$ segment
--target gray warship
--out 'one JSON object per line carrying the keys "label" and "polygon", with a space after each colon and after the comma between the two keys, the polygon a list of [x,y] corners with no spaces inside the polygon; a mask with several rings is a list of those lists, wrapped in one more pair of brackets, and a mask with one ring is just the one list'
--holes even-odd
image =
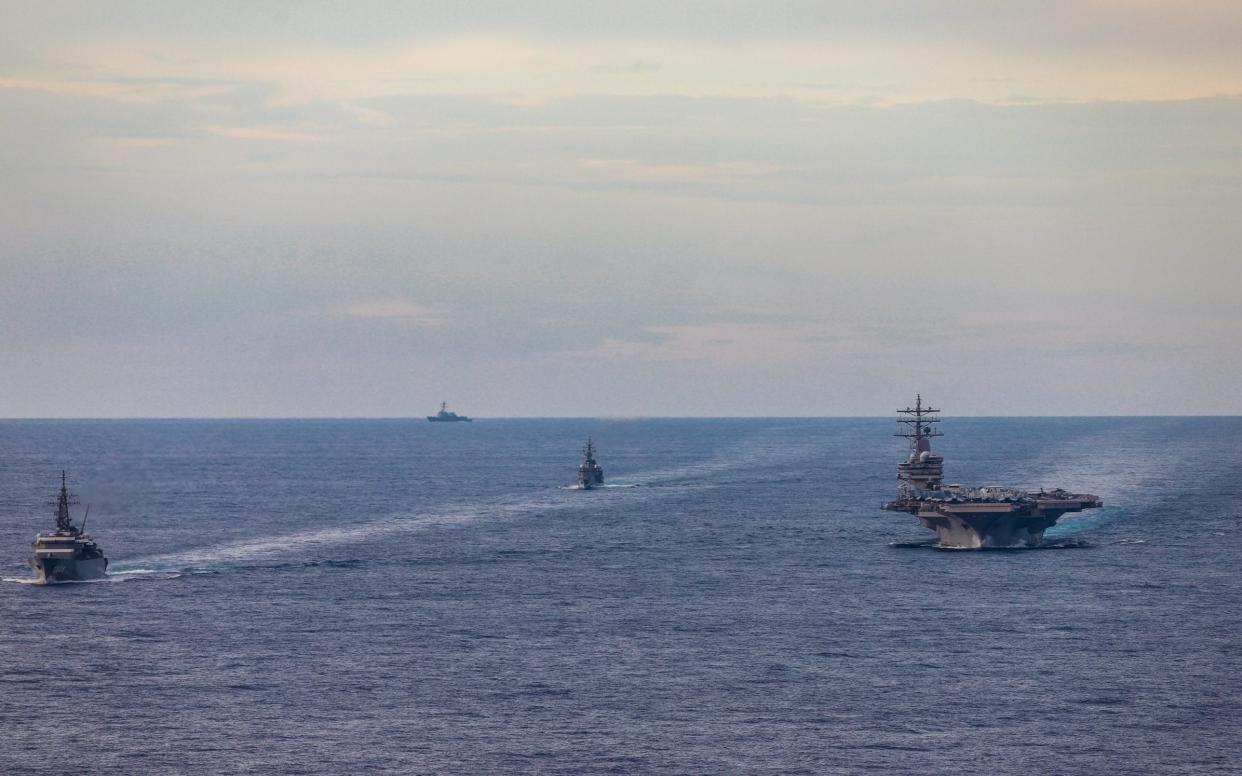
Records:
{"label": "gray warship", "polygon": [[73,524],[70,513],[70,506],[78,501],[68,492],[65,474],[62,470],[62,484],[57,500],[56,531],[49,533],[38,533],[32,547],[34,552],[30,560],[38,584],[43,584],[98,579],[105,576],[108,561],[99,547],[85,531],[89,508],[80,528]]}
{"label": "gray warship", "polygon": [[578,468],[577,477],[577,487],[584,489],[590,489],[603,486],[604,482],[604,472],[595,459],[594,454],[595,452],[591,438],[588,438],[586,445],[583,450],[584,459]]}
{"label": "gray warship", "polygon": [[883,505],[883,509],[911,513],[924,526],[936,532],[936,547],[955,549],[1033,547],[1042,544],[1044,533],[1064,514],[1103,506],[1101,499],[1095,495],[1072,493],[1059,489],[1030,492],[1012,488],[990,486],[977,488],[942,483],[944,458],[932,453],[930,439],[944,434],[934,429],[940,410],[922,406],[920,394],[913,408],[897,410],[902,430],[894,435],[910,439],[910,452],[907,460],[898,464],[899,497]]}
{"label": "gray warship", "polygon": [[433,416],[427,416],[427,420],[431,422],[472,422],[472,418],[457,414],[447,410],[447,402],[442,402],[441,408],[437,414]]}

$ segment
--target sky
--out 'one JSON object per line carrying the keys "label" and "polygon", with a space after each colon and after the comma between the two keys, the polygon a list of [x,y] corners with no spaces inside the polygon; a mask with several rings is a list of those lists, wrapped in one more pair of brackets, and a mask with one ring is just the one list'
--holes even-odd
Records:
{"label": "sky", "polygon": [[953,415],[1242,414],[1242,4],[1233,0],[789,1],[302,2],[0,2],[0,417],[405,417],[432,413],[440,403],[475,416],[885,416],[920,392]]}

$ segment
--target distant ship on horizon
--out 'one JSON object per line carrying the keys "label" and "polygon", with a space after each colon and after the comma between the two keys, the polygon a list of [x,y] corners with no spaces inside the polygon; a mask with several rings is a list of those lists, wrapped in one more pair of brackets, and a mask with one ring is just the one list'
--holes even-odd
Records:
{"label": "distant ship on horizon", "polygon": [[447,402],[442,402],[439,412],[433,416],[427,416],[427,420],[431,422],[472,422],[472,418],[447,410]]}
{"label": "distant ship on horizon", "polygon": [[1059,488],[1035,493],[998,486],[974,487],[942,483],[944,458],[932,453],[930,439],[943,435],[930,424],[939,423],[938,410],[922,405],[920,394],[914,407],[898,411],[903,430],[894,435],[909,439],[911,447],[907,460],[898,464],[899,498],[882,505],[885,510],[908,512],[937,534],[936,547],[954,549],[1033,547],[1042,544],[1044,533],[1064,514],[1103,506],[1102,500],[1096,495],[1071,493]]}

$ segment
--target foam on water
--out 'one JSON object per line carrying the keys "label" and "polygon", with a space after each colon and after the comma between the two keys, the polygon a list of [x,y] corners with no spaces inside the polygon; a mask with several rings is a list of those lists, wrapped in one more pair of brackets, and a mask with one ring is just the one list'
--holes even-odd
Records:
{"label": "foam on water", "polygon": [[131,565],[136,564],[148,573],[173,570],[196,570],[230,566],[265,558],[306,555],[312,549],[336,546],[398,534],[459,525],[486,517],[501,519],[539,508],[552,509],[558,505],[550,502],[541,503],[529,501],[525,503],[496,504],[486,507],[462,507],[418,514],[393,514],[367,522],[339,527],[314,529],[160,555],[142,557],[116,564],[120,573],[138,573]]}
{"label": "foam on water", "polygon": [[68,585],[79,585],[103,583],[122,581],[122,578],[111,575],[105,575],[104,577],[86,580],[66,580],[48,583],[40,583],[35,578],[9,577],[0,578],[0,581],[18,584],[50,587],[54,587]]}
{"label": "foam on water", "polygon": [[1046,530],[1045,535],[1046,539],[1051,540],[1087,531],[1092,531],[1116,522],[1129,519],[1134,516],[1134,510],[1124,507],[1107,505],[1103,507],[1078,513],[1073,513],[1062,516],[1057,524]]}

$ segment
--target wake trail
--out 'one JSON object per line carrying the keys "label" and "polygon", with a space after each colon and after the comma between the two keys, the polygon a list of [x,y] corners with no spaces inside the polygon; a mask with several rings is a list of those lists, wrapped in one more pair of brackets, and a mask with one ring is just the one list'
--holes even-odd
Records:
{"label": "wake trail", "polygon": [[[182,574],[209,573],[257,566],[322,564],[342,546],[408,534],[462,527],[484,521],[498,521],[597,505],[601,508],[630,508],[653,499],[664,498],[690,490],[708,489],[720,486],[715,480],[723,472],[752,469],[802,459],[814,445],[793,443],[769,428],[747,439],[742,439],[701,460],[629,474],[598,489],[607,493],[609,498],[594,503],[583,500],[584,494],[568,494],[575,486],[551,486],[535,495],[498,496],[490,500],[448,504],[413,512],[397,512],[345,525],[328,526],[215,544],[176,552],[155,554],[114,562],[106,579],[117,581],[130,579],[173,578]],[[288,563],[289,558],[306,558],[303,562]]]}
{"label": "wake trail", "polygon": [[1228,460],[1227,450],[1206,456],[1200,439],[1190,437],[1170,438],[1163,436],[1169,430],[1161,426],[1129,426],[1084,436],[1045,452],[1033,462],[1030,471],[1038,475],[1040,482],[1078,492],[1089,492],[1100,496],[1106,505],[1102,508],[1066,515],[1044,534],[1051,539],[1092,530],[1132,519],[1149,512],[1168,497],[1168,490],[1160,485],[1178,480],[1195,481],[1214,475],[1202,470],[1206,462]]}
{"label": "wake trail", "polygon": [[[615,478],[614,483],[630,486],[641,485],[665,485],[680,484],[686,481],[705,481],[714,474],[806,460],[810,454],[822,450],[822,445],[811,442],[792,442],[786,439],[760,439],[741,440],[720,453],[699,461],[643,472],[639,472],[623,478]],[[774,435],[774,430],[759,431],[760,438]]]}
{"label": "wake trail", "polygon": [[194,571],[241,566],[263,560],[312,555],[316,549],[329,549],[348,544],[395,535],[463,525],[488,517],[502,519],[542,510],[553,510],[561,506],[549,499],[527,500],[453,507],[416,513],[393,513],[380,518],[350,525],[319,528],[277,535],[262,539],[243,540],[184,551],[142,557],[117,564],[119,574],[156,574],[171,571]]}
{"label": "wake trail", "polygon": [[85,580],[67,580],[49,583],[41,583],[33,577],[0,577],[0,582],[40,587],[56,587],[74,585],[84,585],[105,584],[129,581],[135,579],[174,578],[182,576],[182,572],[174,572],[139,569],[141,570],[110,572],[100,578]]}
{"label": "wake trail", "polygon": [[1058,523],[1045,531],[1045,538],[1051,540],[1060,538],[1087,531],[1095,530],[1116,522],[1131,519],[1135,515],[1134,510],[1119,506],[1108,506],[1106,501],[1106,506],[1093,510],[1081,513],[1073,513],[1063,516]]}
{"label": "wake trail", "polygon": [[[316,557],[315,550],[328,551],[345,545],[398,535],[464,526],[484,520],[509,520],[537,513],[546,513],[582,507],[586,502],[575,496],[568,496],[565,490],[581,490],[573,486],[560,486],[535,497],[501,497],[490,502],[449,505],[440,508],[411,513],[393,513],[374,519],[348,525],[325,527],[202,547],[184,551],[146,556],[115,563],[109,577],[137,577],[241,568],[259,562],[291,557]],[[767,445],[757,449],[744,445],[701,463],[671,467],[628,477],[599,489],[615,491],[614,496],[626,496],[623,502],[607,501],[600,504],[632,506],[690,488],[714,488],[709,476],[724,471],[752,466],[760,457],[770,461]],[[652,484],[672,485],[679,483],[681,487],[660,489],[640,487]],[[793,453],[782,447],[790,458]]]}

